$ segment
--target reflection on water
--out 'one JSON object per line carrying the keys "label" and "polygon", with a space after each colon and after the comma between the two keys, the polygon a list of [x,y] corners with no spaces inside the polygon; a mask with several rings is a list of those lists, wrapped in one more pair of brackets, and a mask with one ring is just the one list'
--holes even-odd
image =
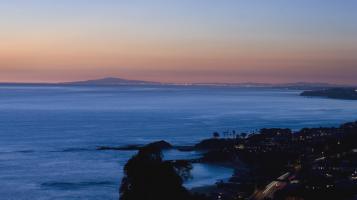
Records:
{"label": "reflection on water", "polygon": [[231,177],[234,171],[233,169],[226,167],[215,165],[205,164],[201,164],[197,163],[199,164],[193,164],[193,168],[192,173],[194,177],[194,179],[188,181],[183,185],[188,188],[198,187],[205,186],[215,183],[220,180],[225,180]]}
{"label": "reflection on water", "polygon": [[[194,163],[191,172],[192,177],[185,182],[184,186],[188,188],[198,187],[210,185],[216,183],[217,181],[230,178],[233,174],[234,170],[231,168],[221,166],[217,165],[209,164],[198,163]],[[168,151],[164,151],[163,153],[164,159],[168,160],[181,159],[193,159],[201,157],[201,153],[195,151],[189,152],[185,152],[174,150],[170,150]]]}

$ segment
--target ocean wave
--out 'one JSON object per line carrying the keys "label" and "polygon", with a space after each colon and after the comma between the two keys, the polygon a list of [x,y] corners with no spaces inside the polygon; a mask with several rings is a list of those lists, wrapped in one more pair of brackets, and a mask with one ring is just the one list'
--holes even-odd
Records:
{"label": "ocean wave", "polygon": [[0,151],[0,154],[4,154],[19,153],[33,153],[36,151],[32,150],[19,150],[15,151]]}
{"label": "ocean wave", "polygon": [[41,184],[41,187],[46,189],[65,190],[79,190],[85,188],[102,186],[103,187],[116,187],[116,183],[109,181],[84,181],[82,182],[46,182]]}
{"label": "ocean wave", "polygon": [[93,151],[96,149],[84,148],[66,148],[59,150],[54,150],[49,152],[54,152],[58,153],[65,152],[78,152],[89,151]]}

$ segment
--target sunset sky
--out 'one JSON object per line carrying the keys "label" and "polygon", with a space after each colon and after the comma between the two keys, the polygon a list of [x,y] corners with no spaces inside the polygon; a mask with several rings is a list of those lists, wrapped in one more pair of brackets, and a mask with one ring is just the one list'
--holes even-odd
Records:
{"label": "sunset sky", "polygon": [[137,0],[0,0],[0,82],[52,82],[91,79],[109,76],[116,76],[125,78],[167,82],[267,82],[271,83],[304,81],[357,84],[357,0]]}

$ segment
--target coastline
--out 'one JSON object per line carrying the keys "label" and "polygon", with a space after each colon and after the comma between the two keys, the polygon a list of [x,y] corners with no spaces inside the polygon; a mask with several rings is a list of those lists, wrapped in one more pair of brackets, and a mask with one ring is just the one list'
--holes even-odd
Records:
{"label": "coastline", "polygon": [[[314,182],[315,175],[330,179],[335,175],[328,175],[333,172],[322,172],[330,177],[324,177],[319,170],[324,169],[326,164],[325,160],[338,158],[341,163],[350,162],[353,167],[357,168],[357,159],[357,146],[354,142],[357,138],[357,122],[344,123],[338,127],[321,128],[304,128],[298,131],[294,132],[289,129],[274,128],[268,129],[262,129],[257,133],[247,135],[242,133],[234,137],[224,138],[220,138],[218,134],[214,134],[214,137],[202,141],[192,147],[192,151],[198,151],[202,152],[202,157],[198,159],[178,160],[190,163],[203,163],[233,168],[234,172],[232,176],[226,180],[219,180],[215,183],[189,189],[190,193],[194,195],[203,195],[219,199],[223,197],[230,199],[237,197],[244,199],[260,200],[277,196],[291,195],[304,196],[324,195],[326,192],[332,195],[339,195],[341,188],[346,192],[346,197],[350,195],[356,195],[357,182],[353,181],[357,176],[350,167],[343,169],[352,174],[352,178],[348,177],[340,177],[342,174],[336,174],[336,178],[331,180],[327,183],[323,182]],[[323,187],[329,190],[308,190],[309,187],[319,188]],[[302,191],[297,193],[291,192],[291,187]],[[335,161],[328,165],[332,168],[336,168]],[[156,144],[165,143],[161,141],[149,144],[150,145]],[[352,179],[348,183],[346,187],[346,181]],[[340,185],[341,180],[345,185]],[[175,163],[175,160],[170,161],[169,162]]]}

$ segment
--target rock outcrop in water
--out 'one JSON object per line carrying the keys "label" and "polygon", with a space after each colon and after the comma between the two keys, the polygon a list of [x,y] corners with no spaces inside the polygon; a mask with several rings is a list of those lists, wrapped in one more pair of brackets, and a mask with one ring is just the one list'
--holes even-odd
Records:
{"label": "rock outcrop in water", "polygon": [[173,148],[173,146],[169,143],[163,140],[155,142],[154,142],[147,145],[146,146],[142,145],[130,145],[118,147],[106,146],[100,146],[95,149],[100,150],[110,150],[127,151],[131,151],[140,150],[145,147],[152,147],[157,148],[161,150],[168,150]]}
{"label": "rock outcrop in water", "polygon": [[152,148],[156,148],[162,150],[166,150],[171,149],[174,147],[171,144],[163,140],[155,142],[154,142],[147,145],[146,148],[148,147]]}

